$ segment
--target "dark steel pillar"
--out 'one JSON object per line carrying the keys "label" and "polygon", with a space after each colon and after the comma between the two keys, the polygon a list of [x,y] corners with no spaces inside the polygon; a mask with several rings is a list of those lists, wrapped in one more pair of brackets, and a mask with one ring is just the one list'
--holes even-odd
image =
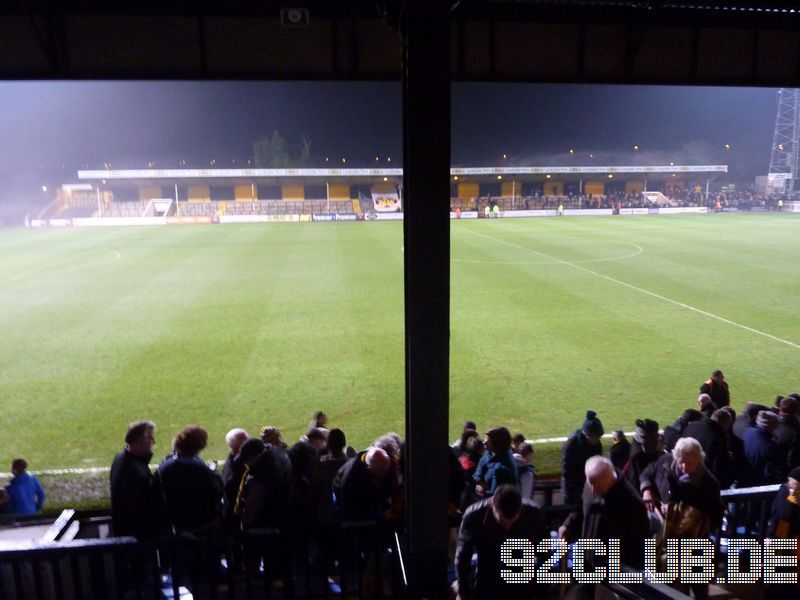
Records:
{"label": "dark steel pillar", "polygon": [[406,429],[407,451],[406,484],[409,593],[412,598],[445,598],[448,536],[446,508],[447,500],[449,377],[449,343],[450,241],[449,237],[450,97],[450,2],[410,0],[404,3],[401,25],[403,37],[404,183],[403,194],[404,208],[406,379]]}

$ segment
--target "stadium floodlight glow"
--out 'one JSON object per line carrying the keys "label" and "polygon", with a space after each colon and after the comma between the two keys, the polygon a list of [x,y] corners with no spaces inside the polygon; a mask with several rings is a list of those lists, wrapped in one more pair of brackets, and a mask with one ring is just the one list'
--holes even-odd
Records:
{"label": "stadium floodlight glow", "polygon": [[456,174],[454,177],[454,180],[458,180],[459,178],[458,174],[457,176]]}
{"label": "stadium floodlight glow", "polygon": [[574,149],[570,148],[569,150],[569,154],[574,155]]}
{"label": "stadium floodlight glow", "polygon": [[391,157],[387,157],[387,162],[391,162]]}
{"label": "stadium floodlight glow", "polygon": [[497,175],[497,179],[500,180],[502,179],[502,175]]}
{"label": "stadium floodlight glow", "polygon": [[730,150],[731,149],[731,145],[729,144],[724,144],[724,146],[726,150]]}
{"label": "stadium floodlight glow", "polygon": [[633,148],[636,152],[637,151],[639,150],[639,146],[638,145],[634,145]]}
{"label": "stadium floodlight glow", "polygon": [[383,181],[386,182],[388,181],[388,177],[383,177]]}
{"label": "stadium floodlight glow", "polygon": [[46,185],[42,185],[41,188],[42,192],[47,192],[47,187]]}
{"label": "stadium floodlight glow", "polygon": [[608,178],[610,179],[613,178],[613,174],[608,174]]}

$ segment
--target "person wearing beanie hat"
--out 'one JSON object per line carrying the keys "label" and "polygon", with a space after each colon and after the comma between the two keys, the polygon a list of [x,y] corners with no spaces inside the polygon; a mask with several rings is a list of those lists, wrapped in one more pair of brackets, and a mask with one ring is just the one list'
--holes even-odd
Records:
{"label": "person wearing beanie hat", "polygon": [[770,433],[774,432],[779,423],[778,416],[770,410],[763,410],[758,412],[756,419],[756,427],[764,430]]}
{"label": "person wearing beanie hat", "polygon": [[779,447],[773,438],[773,434],[778,424],[778,416],[768,410],[762,410],[757,413],[754,426],[747,430],[744,435],[744,442],[745,456],[752,471],[752,481],[748,482],[749,485],[764,485],[782,482],[788,472],[786,456],[781,454]]}
{"label": "person wearing beanie hat", "polygon": [[588,410],[581,428],[572,433],[562,447],[561,460],[562,477],[561,482],[561,490],[564,497],[564,503],[568,505],[574,505],[581,501],[585,480],[584,465],[589,458],[596,455],[602,455],[601,437],[604,432],[602,422],[598,419],[596,411]]}
{"label": "person wearing beanie hat", "polygon": [[581,430],[587,438],[595,438],[599,439],[604,433],[604,429],[602,423],[598,417],[597,419],[597,413],[589,409],[586,414],[586,418],[583,423]]}
{"label": "person wearing beanie hat", "polygon": [[746,403],[744,410],[735,419],[733,428],[733,432],[735,436],[744,441],[744,434],[749,428],[755,426],[756,418],[759,411],[768,410],[767,406],[755,403]]}
{"label": "person wearing beanie hat", "polygon": [[629,459],[622,471],[622,475],[629,481],[635,490],[640,490],[640,474],[647,466],[662,456],[665,452],[659,448],[659,426],[657,422],[649,419],[639,419],[635,421],[637,428],[635,432]]}
{"label": "person wearing beanie hat", "polygon": [[[790,471],[786,480],[780,487],[773,502],[767,533],[767,537],[771,539],[794,539],[800,537],[800,467],[796,467]],[[798,597],[798,584],[770,584],[766,597],[772,599],[794,599]]]}

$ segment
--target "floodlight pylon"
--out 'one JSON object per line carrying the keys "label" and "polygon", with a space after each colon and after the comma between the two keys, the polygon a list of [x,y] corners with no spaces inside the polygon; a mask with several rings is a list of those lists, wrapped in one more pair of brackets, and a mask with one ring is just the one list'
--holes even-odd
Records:
{"label": "floodlight pylon", "polygon": [[768,176],[768,192],[792,197],[796,190],[800,193],[800,135],[800,89],[781,88],[778,92],[778,103]]}

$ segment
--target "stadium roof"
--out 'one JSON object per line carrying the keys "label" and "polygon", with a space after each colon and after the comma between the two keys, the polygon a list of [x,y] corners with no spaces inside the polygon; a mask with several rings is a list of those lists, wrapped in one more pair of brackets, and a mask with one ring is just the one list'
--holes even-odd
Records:
{"label": "stadium roof", "polygon": [[[399,80],[402,73],[400,23],[408,14],[407,2],[396,0],[306,0],[300,2],[185,0],[8,0],[0,4],[0,74],[3,78],[88,79],[202,79]],[[455,81],[561,81],[784,86],[794,88],[799,80],[796,32],[800,23],[800,0],[706,0],[700,1],[637,0],[463,0],[446,3],[451,24],[451,78]],[[305,11],[300,23],[287,22],[280,10],[288,6]]]}
{"label": "stadium roof", "polygon": [[[231,185],[236,182],[260,180],[265,182],[289,178],[307,180],[340,178],[352,181],[371,181],[379,177],[403,177],[403,168],[311,169],[152,169],[130,170],[80,170],[77,177],[81,180],[112,180],[118,183],[152,185],[179,180],[218,185]],[[659,166],[563,166],[556,167],[540,166],[479,167],[475,168],[450,168],[450,176],[491,176],[552,175],[577,176],[605,174],[656,175],[685,174],[691,173],[700,174],[725,173],[728,169],[727,165],[663,165]]]}

